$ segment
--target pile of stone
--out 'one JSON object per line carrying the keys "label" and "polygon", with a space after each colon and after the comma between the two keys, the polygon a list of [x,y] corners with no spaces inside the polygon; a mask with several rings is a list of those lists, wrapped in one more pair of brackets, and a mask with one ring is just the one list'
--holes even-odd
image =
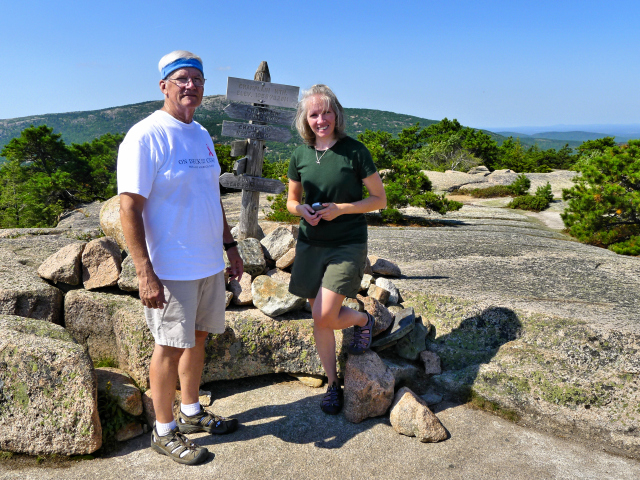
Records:
{"label": "pile of stone", "polygon": [[[118,197],[104,204],[100,215],[102,229],[108,236],[88,241],[70,241],[38,264],[37,272],[61,298],[47,308],[61,312],[42,312],[31,307],[16,308],[25,301],[17,298],[13,315],[0,315],[5,335],[0,340],[0,449],[33,454],[80,454],[93,452],[101,446],[101,427],[97,408],[98,394],[114,397],[130,422],[115,435],[121,441],[143,433],[155,419],[148,383],[148,369],[154,343],[144,320],[143,308],[137,296],[137,278],[120,228]],[[246,269],[241,279],[228,281],[226,331],[208,341],[202,383],[284,372],[312,386],[321,387],[324,373],[313,340],[313,321],[308,313],[308,301],[288,293],[289,271],[295,259],[296,226],[262,224],[264,238],[239,240],[238,248]],[[344,304],[375,316],[374,349],[359,357],[348,357],[345,349],[353,334],[352,329],[335,333],[340,376],[344,376],[345,418],[353,423],[391,411],[391,423],[399,433],[418,436],[421,441],[439,441],[447,435],[422,398],[405,389],[396,390],[428,375],[439,374],[439,359],[425,348],[430,325],[401,304],[403,298],[391,279],[401,275],[400,269],[390,261],[370,255],[357,299],[346,299]],[[205,406],[211,403],[204,393],[201,401]],[[105,364],[114,366],[94,369],[93,364]],[[37,313],[39,320],[23,318]],[[16,421],[25,428],[14,429]],[[420,357],[425,367],[415,364]]]}

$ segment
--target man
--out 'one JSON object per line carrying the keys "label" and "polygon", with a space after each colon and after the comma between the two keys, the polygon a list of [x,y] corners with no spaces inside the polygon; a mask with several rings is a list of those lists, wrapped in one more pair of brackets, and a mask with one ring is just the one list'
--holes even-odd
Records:
{"label": "man", "polygon": [[[140,298],[145,307],[146,320],[155,340],[149,375],[156,420],[151,439],[152,448],[180,463],[193,465],[207,460],[208,450],[191,442],[182,434],[203,431],[218,434],[229,433],[237,429],[237,420],[221,418],[201,408],[198,395],[205,354],[205,342],[209,333],[223,333],[225,326],[225,289],[223,247],[227,250],[230,277],[240,278],[244,267],[230,231],[220,199],[219,184],[220,169],[211,137],[203,127],[193,120],[194,111],[202,102],[205,81],[201,58],[187,51],[173,51],[158,62],[161,78],[159,85],[164,97],[164,106],[131,128],[119,149],[117,174],[120,199],[120,216],[124,235],[136,268]],[[172,409],[178,377],[180,381],[182,404],[178,418],[174,419]]]}

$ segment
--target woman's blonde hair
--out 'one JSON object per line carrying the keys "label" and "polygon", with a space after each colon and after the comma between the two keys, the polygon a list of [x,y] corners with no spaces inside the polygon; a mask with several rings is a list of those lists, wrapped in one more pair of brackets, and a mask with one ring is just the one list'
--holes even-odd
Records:
{"label": "woman's blonde hair", "polygon": [[335,125],[334,134],[337,140],[346,137],[344,119],[344,112],[342,106],[333,92],[328,86],[321,84],[317,84],[302,93],[302,98],[298,104],[297,110],[294,122],[295,126],[306,145],[314,146],[316,138],[314,133],[310,127],[307,120],[308,104],[311,97],[317,96],[325,104],[325,108],[331,108],[335,114]]}

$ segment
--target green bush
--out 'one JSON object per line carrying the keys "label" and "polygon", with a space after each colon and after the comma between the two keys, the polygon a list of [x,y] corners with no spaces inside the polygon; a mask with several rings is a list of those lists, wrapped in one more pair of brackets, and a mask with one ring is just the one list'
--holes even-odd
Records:
{"label": "green bush", "polygon": [[535,195],[525,194],[527,195],[523,195],[515,197],[508,205],[509,208],[525,210],[536,211],[538,212],[548,208],[549,204],[548,200],[543,197]]}
{"label": "green bush", "polygon": [[275,196],[267,196],[267,200],[272,202],[268,211],[263,209],[263,211],[267,220],[292,224],[296,224],[300,221],[300,217],[291,214],[288,210],[286,205],[288,196],[288,184],[283,192]]}
{"label": "green bush", "polygon": [[530,179],[524,174],[520,174],[513,183],[509,184],[509,188],[515,196],[521,196],[527,194],[530,187],[531,183]]}
{"label": "green bush", "polygon": [[475,198],[489,198],[502,197],[513,196],[513,192],[510,186],[504,185],[497,185],[489,187],[483,189],[477,188],[471,189],[467,189],[463,188],[452,191],[451,194],[469,195]]}
{"label": "green bush", "polygon": [[616,146],[610,138],[592,142],[580,151],[582,155],[576,165],[579,175],[574,178],[575,187],[563,190],[563,199],[569,202],[562,218],[570,234],[584,242],[609,248],[622,254],[637,255],[638,236],[640,236],[640,140],[630,140],[628,145]]}
{"label": "green bush", "polygon": [[549,182],[544,186],[539,186],[536,190],[535,196],[538,196],[546,199],[549,204],[553,201],[553,195],[551,186]]}
{"label": "green bush", "polygon": [[534,211],[541,211],[547,209],[553,198],[551,186],[548,181],[545,186],[541,186],[537,188],[535,195],[526,194],[515,197],[509,204],[508,207],[510,208]]}
{"label": "green bush", "polygon": [[401,223],[404,217],[402,213],[398,209],[392,208],[386,208],[380,211],[380,212],[383,223],[396,224]]}
{"label": "green bush", "polygon": [[634,236],[630,238],[630,239],[610,245],[609,249],[619,254],[624,255],[631,255],[636,256],[640,255],[640,236]]}

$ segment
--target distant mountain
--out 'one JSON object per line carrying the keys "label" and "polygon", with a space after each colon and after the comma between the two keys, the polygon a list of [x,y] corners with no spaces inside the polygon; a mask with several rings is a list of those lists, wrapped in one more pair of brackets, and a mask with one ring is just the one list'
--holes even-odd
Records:
{"label": "distant mountain", "polygon": [[520,127],[498,128],[492,129],[504,135],[520,136],[521,140],[525,136],[543,138],[542,135],[547,136],[552,132],[554,135],[562,133],[562,137],[554,137],[554,139],[562,138],[563,139],[585,141],[580,138],[571,137],[571,134],[580,133],[592,134],[596,137],[586,139],[593,139],[602,138],[606,136],[611,136],[615,137],[616,142],[626,142],[631,139],[640,139],[640,124],[599,124],[577,125],[564,125],[560,124],[549,126],[534,126]]}
{"label": "distant mountain", "polygon": [[[0,149],[13,138],[19,136],[21,131],[31,125],[37,126],[45,124],[53,128],[55,133],[60,133],[67,144],[87,142],[106,133],[125,133],[137,122],[162,107],[163,101],[151,101],[100,110],[40,115],[4,120],[0,120]],[[354,137],[366,130],[382,130],[397,134],[405,128],[418,123],[422,126],[427,126],[438,121],[418,117],[371,109],[345,108],[346,132]],[[194,118],[206,128],[217,143],[228,143],[235,139],[221,135],[222,120],[231,120],[222,110],[229,103],[223,95],[204,96],[201,107],[197,109]],[[292,139],[287,143],[267,142],[266,156],[274,160],[288,157],[295,148],[302,143],[295,129],[292,129]]]}
{"label": "distant mountain", "polygon": [[[567,145],[572,148],[578,147],[584,140],[564,139],[561,134],[558,138],[548,137],[542,136],[545,134],[539,134],[529,135],[518,132],[505,131],[501,131],[496,134],[502,139],[498,143],[500,146],[507,137],[519,138],[521,143],[528,146],[537,145],[542,150],[547,150],[552,148],[558,150]],[[555,134],[557,132],[547,132],[551,135]],[[578,132],[581,133],[588,133],[586,132]]]}

